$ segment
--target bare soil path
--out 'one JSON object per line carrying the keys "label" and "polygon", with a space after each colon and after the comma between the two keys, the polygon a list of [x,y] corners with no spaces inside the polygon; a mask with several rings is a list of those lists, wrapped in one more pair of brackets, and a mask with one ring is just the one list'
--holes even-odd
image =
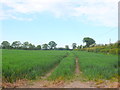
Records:
{"label": "bare soil path", "polygon": [[79,60],[77,56],[76,58],[76,71],[75,69],[76,74],[79,74],[80,72],[79,68],[80,70],[79,65],[78,59]]}
{"label": "bare soil path", "polygon": [[57,67],[59,65],[57,64],[54,68],[49,71],[45,76],[41,77],[41,79],[47,79]]}

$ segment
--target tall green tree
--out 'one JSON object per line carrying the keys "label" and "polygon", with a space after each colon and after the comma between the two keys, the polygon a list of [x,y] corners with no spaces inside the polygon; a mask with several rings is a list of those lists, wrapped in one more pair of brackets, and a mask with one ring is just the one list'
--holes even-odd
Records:
{"label": "tall green tree", "polygon": [[82,47],[82,45],[81,45],[77,47],[77,49],[81,49]]}
{"label": "tall green tree", "polygon": [[20,48],[22,44],[21,43],[20,41],[14,41],[11,46],[11,47],[16,48]]}
{"label": "tall green tree", "polygon": [[54,41],[50,41],[48,44],[50,48],[51,49],[55,49],[57,45]]}
{"label": "tall green tree", "polygon": [[69,46],[67,45],[65,45],[65,49],[68,50],[69,50]]}
{"label": "tall green tree", "polygon": [[88,47],[93,44],[95,44],[95,40],[91,38],[87,37],[85,37],[84,39],[83,37],[83,42],[86,43],[86,47]]}
{"label": "tall green tree", "polygon": [[2,45],[0,45],[0,49],[2,49]]}
{"label": "tall green tree", "polygon": [[37,48],[39,50],[41,50],[41,45],[37,45],[36,49]]}
{"label": "tall green tree", "polygon": [[2,48],[5,49],[9,49],[10,47],[10,43],[7,41],[3,41],[1,44]]}
{"label": "tall green tree", "polygon": [[30,50],[35,49],[35,45],[34,45],[30,43],[29,45],[29,49],[32,49]]}
{"label": "tall green tree", "polygon": [[47,50],[49,46],[47,45],[49,44],[43,44],[42,47],[42,49]]}
{"label": "tall green tree", "polygon": [[77,46],[77,44],[75,43],[74,44],[73,42],[72,47],[74,50]]}
{"label": "tall green tree", "polygon": [[29,42],[25,41],[27,42],[24,42],[22,48],[24,49],[28,49],[29,47]]}

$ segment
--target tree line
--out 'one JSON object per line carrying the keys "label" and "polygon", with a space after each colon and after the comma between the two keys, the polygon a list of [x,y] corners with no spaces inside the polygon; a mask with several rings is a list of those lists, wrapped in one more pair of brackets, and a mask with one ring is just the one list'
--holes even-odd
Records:
{"label": "tree line", "polygon": [[[47,45],[46,43],[44,44],[35,46],[34,44],[30,43],[27,41],[23,43],[22,43],[19,41],[15,41],[11,44],[7,41],[3,41],[0,46],[0,48],[5,49],[17,49],[32,50],[71,50],[69,47],[69,45],[65,45],[64,49],[63,47],[59,48],[55,47],[57,46],[57,43],[54,41],[50,41]],[[91,38],[87,37],[85,37],[84,39],[83,37],[83,42],[87,44],[84,46],[80,45],[76,46],[78,45],[76,43],[72,43],[72,49],[77,49],[75,48],[79,49],[83,48],[90,47],[90,45],[94,45],[95,44],[95,40]]]}
{"label": "tree line", "polygon": [[2,42],[0,47],[3,49],[19,49],[32,50],[42,50],[40,49],[46,50],[51,49],[55,49],[57,44],[53,41],[51,41],[47,44],[44,44],[35,46],[34,44],[30,43],[27,41],[23,43],[22,43],[19,41],[14,41],[11,45],[8,41],[4,41]]}

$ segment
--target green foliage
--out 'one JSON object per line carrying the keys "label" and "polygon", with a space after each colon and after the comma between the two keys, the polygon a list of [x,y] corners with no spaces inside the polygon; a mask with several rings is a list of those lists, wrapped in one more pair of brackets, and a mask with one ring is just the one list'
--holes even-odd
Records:
{"label": "green foliage", "polygon": [[10,43],[7,41],[3,41],[1,44],[2,48],[5,49],[9,49],[10,47]]}
{"label": "green foliage", "polygon": [[55,67],[56,64],[60,63],[60,62],[67,53],[65,52],[67,51],[36,51],[32,50],[34,51],[18,50],[3,50],[2,55],[2,66],[3,64],[2,71],[2,75],[3,81],[13,82],[19,79],[25,79],[23,78],[30,79],[34,79],[38,76],[46,75],[44,74],[46,73],[50,70]]}
{"label": "green foliage", "polygon": [[77,47],[77,49],[81,49],[82,47],[82,45],[81,45]]}
{"label": "green foliage", "polygon": [[68,50],[69,50],[69,46],[67,45],[65,45],[65,49]]}
{"label": "green foliage", "polygon": [[28,43],[27,41],[23,43],[22,48],[24,49],[28,49],[29,47],[29,41]]}
{"label": "green foliage", "polygon": [[41,45],[37,45],[36,49],[37,48],[39,50],[41,50]]}
{"label": "green foliage", "polygon": [[43,44],[42,47],[43,50],[48,50],[49,47],[48,44]]}
{"label": "green foliage", "polygon": [[69,79],[74,75],[75,71],[75,58],[71,52],[70,56],[69,54],[68,57],[64,58],[60,63],[59,65],[52,74],[49,78],[53,80],[61,78],[65,79]]}
{"label": "green foliage", "polygon": [[[104,54],[87,52],[83,51],[62,51],[52,50],[48,51],[42,50],[38,51],[33,50],[27,51],[29,50],[3,50],[2,57],[2,77],[3,81],[12,82],[13,82],[20,79],[36,79],[36,77],[45,75],[47,73],[52,69],[55,68],[55,69],[49,78],[49,79],[53,80],[61,78],[64,79],[70,79],[74,76],[75,72],[75,58],[78,57],[79,59],[80,70],[84,76],[90,80],[105,79],[109,79],[118,75],[118,68],[120,67],[117,55],[107,54],[109,55]],[[90,49],[94,51],[94,49],[92,48]],[[56,68],[54,67],[57,65],[58,65]],[[99,51],[99,47],[97,50]],[[101,49],[103,49],[102,46]],[[112,52],[115,50],[111,51]]]}
{"label": "green foliage", "polygon": [[118,55],[119,54],[120,56],[120,47],[118,42],[112,44],[98,45],[97,45],[93,47],[89,47],[80,49],[82,51],[95,52],[96,53],[100,52],[110,54],[114,54]]}
{"label": "green foliage", "polygon": [[120,50],[120,49],[116,48],[114,49],[110,49],[109,53],[114,54],[120,54],[120,52],[117,51]]}
{"label": "green foliage", "polygon": [[35,45],[34,45],[30,43],[29,46],[30,51],[31,50],[35,49]]}
{"label": "green foliage", "polygon": [[74,50],[77,46],[76,45],[78,44],[74,43],[73,42],[72,46]]}
{"label": "green foliage", "polygon": [[54,41],[50,41],[48,44],[50,48],[51,49],[55,49],[57,45]]}
{"label": "green foliage", "polygon": [[86,52],[80,51],[82,52],[76,52],[78,56],[80,59],[79,61],[80,69],[83,73],[84,76],[90,80],[105,79],[111,79],[111,78],[116,76],[114,75],[118,75],[118,57],[115,55],[107,55],[94,53]]}
{"label": "green foliage", "polygon": [[17,48],[21,47],[21,42],[19,41],[14,41],[11,46],[13,48]]}
{"label": "green foliage", "polygon": [[86,47],[88,47],[93,44],[95,44],[95,40],[91,38],[87,37],[86,36],[83,40],[83,42],[87,43],[86,44]]}

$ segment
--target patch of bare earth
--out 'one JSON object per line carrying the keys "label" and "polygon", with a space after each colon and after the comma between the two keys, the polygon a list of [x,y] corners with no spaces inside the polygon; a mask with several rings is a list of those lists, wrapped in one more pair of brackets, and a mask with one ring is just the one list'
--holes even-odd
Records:
{"label": "patch of bare earth", "polygon": [[24,80],[20,80],[12,84],[10,83],[3,83],[3,88],[116,88],[120,87],[120,83],[116,82],[112,82],[107,80],[102,81],[102,82],[100,81],[96,82],[90,81],[84,82],[77,80],[72,81],[70,82],[66,82],[62,80],[50,81],[45,80],[31,81]]}
{"label": "patch of bare earth", "polygon": [[64,88],[116,88],[120,87],[118,84],[120,83],[116,82],[106,81],[108,80],[102,82],[102,83],[90,81],[86,82],[76,81],[74,81],[68,84],[66,84]]}
{"label": "patch of bare earth", "polygon": [[20,80],[18,80],[15,82],[14,83],[2,82],[2,88],[16,88],[20,86],[26,85],[29,81],[24,79]]}
{"label": "patch of bare earth", "polygon": [[44,80],[40,80],[35,82],[30,83],[30,82],[26,85],[18,87],[19,88],[60,88],[64,85],[64,81],[60,80],[62,81],[50,81]]}

